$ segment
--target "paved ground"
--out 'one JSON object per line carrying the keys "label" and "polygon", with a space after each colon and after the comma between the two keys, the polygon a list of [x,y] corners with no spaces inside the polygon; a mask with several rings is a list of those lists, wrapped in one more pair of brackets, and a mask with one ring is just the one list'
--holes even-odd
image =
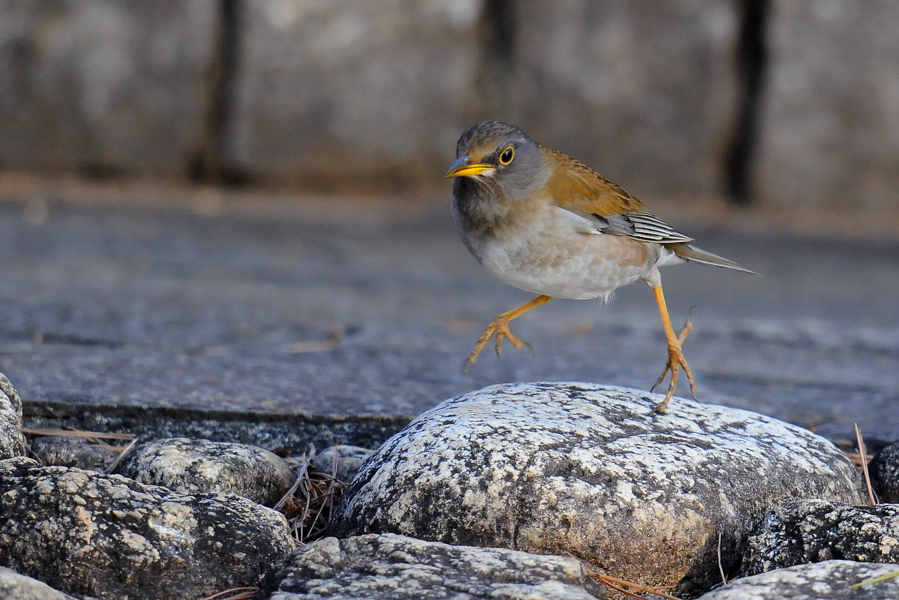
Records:
{"label": "paved ground", "polygon": [[[467,375],[461,362],[492,317],[527,300],[530,296],[492,279],[468,255],[452,228],[447,202],[313,201],[274,198],[230,200],[208,190],[139,193],[90,187],[75,194],[44,186],[38,192],[0,186],[0,368],[14,381],[25,400],[279,413],[315,419],[333,416],[414,416],[448,397],[503,381],[582,380],[646,388],[657,376],[665,360],[664,338],[650,289],[641,283],[620,290],[614,303],[555,301],[516,321],[514,331],[534,345],[536,357],[508,348],[501,363],[487,351]],[[680,323],[693,305],[695,330],[684,349],[700,384],[700,400],[750,408],[810,427],[836,440],[850,439],[856,421],[871,440],[899,440],[899,240],[793,235],[790,227],[743,226],[712,216],[694,225],[671,216],[670,207],[656,212],[699,240],[702,247],[734,259],[765,275],[761,278],[693,264],[662,272],[673,320]]]}

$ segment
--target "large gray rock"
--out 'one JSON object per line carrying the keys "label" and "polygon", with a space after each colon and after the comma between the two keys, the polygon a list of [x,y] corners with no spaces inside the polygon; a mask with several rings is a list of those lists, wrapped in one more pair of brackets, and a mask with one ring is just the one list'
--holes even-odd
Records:
{"label": "large gray rock", "polygon": [[288,556],[266,574],[255,597],[259,600],[366,600],[377,598],[420,600],[462,599],[471,600],[591,600],[605,597],[602,589],[590,579],[582,563],[570,557],[542,556],[504,549],[455,546],[390,534],[352,537],[344,540],[326,538],[315,542]]}
{"label": "large gray rock", "polygon": [[800,565],[731,581],[728,585],[701,596],[699,600],[876,600],[899,597],[899,576],[855,588],[851,586],[879,577],[899,572],[899,565],[877,565],[844,560],[830,560],[820,563]]}
{"label": "large gray rock", "polygon": [[394,0],[375,2],[364,0],[270,2],[266,0],[251,0],[245,3],[240,56],[235,83],[234,104],[226,141],[225,161],[229,168],[258,179],[292,180],[316,184],[346,185],[363,176],[393,187],[419,180],[437,181],[452,156],[458,136],[473,120],[470,110],[478,94],[476,87],[480,54],[478,31],[483,0]]}
{"label": "large gray rock", "polygon": [[578,158],[633,193],[678,194],[717,193],[723,189],[723,155],[732,133],[736,102],[735,53],[737,34],[737,3],[727,0],[667,0],[660,2],[570,0],[548,3],[536,0],[514,3],[514,42],[508,100],[512,120],[539,141]]}
{"label": "large gray rock", "polygon": [[201,146],[205,125],[218,12],[216,3],[203,0],[163,0],[155,2],[136,0],[20,0],[0,3],[0,96],[0,161],[4,168],[37,170],[82,169],[106,173],[184,174]]}
{"label": "large gray rock", "polygon": [[53,589],[40,581],[17,573],[9,569],[0,567],[0,598],[7,600],[77,600],[76,598]]}
{"label": "large gray rock", "polygon": [[768,42],[770,67],[765,86],[756,174],[758,192],[767,203],[844,206],[851,205],[861,211],[874,206],[893,207],[899,178],[899,40],[894,25],[899,19],[899,4],[890,0],[873,0],[866,2],[842,2],[811,0],[775,0],[770,3]]}
{"label": "large gray rock", "polygon": [[454,544],[503,547],[539,553],[572,555],[609,574],[649,585],[678,586],[677,593],[694,594],[708,590],[720,578],[717,553],[720,535],[724,570],[734,574],[740,559],[737,546],[767,511],[790,499],[808,497],[860,503],[864,499],[859,472],[833,444],[803,429],[747,411],[676,399],[665,416],[652,411],[662,397],[628,389],[577,383],[497,385],[444,402],[416,419],[379,449],[354,479],[335,515],[330,533],[338,537],[370,533],[390,532]]}
{"label": "large gray rock", "polygon": [[164,486],[178,493],[187,494],[207,493],[236,494],[267,506],[274,506],[293,484],[295,477],[290,465],[282,458],[266,450],[252,445],[183,438],[168,438],[144,443],[129,451],[116,468],[115,472],[145,484]]}
{"label": "large gray rock", "polygon": [[0,564],[68,593],[91,595],[101,599],[152,598],[159,600],[195,599],[232,587],[254,585],[265,567],[296,548],[282,515],[241,497],[212,494],[191,496],[176,494],[164,488],[144,485],[123,477],[61,467],[40,467],[27,458],[0,461]]}
{"label": "large gray rock", "polygon": [[22,402],[14,386],[4,374],[0,372],[0,460],[25,455],[25,439],[22,431],[23,423]]}
{"label": "large gray rock", "polygon": [[818,500],[806,500],[782,506],[771,512],[749,538],[742,569],[745,574],[752,575],[777,569],[806,563],[840,559],[879,563],[899,563],[899,504],[882,504],[874,506],[853,506]]}

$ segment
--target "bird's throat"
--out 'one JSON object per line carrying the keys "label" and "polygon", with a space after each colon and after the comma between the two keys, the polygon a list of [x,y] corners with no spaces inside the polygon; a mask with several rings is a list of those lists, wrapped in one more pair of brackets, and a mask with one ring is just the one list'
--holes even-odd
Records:
{"label": "bird's throat", "polygon": [[486,183],[481,183],[468,179],[459,179],[454,186],[453,195],[454,210],[460,229],[478,237],[494,237],[510,224],[516,222],[514,216],[521,207],[516,203],[503,200],[499,189]]}

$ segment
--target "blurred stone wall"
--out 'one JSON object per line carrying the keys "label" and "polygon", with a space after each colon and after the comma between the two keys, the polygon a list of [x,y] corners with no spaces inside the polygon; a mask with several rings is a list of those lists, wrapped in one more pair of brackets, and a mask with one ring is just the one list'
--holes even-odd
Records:
{"label": "blurred stone wall", "polygon": [[899,206],[899,3],[894,0],[784,0],[773,3],[769,28],[769,71],[765,88],[755,175],[760,196],[785,203],[830,204],[837,206]]}
{"label": "blurred stone wall", "polygon": [[96,176],[155,176],[182,180],[384,190],[439,186],[460,132],[480,119],[495,118],[515,122],[540,141],[573,155],[639,195],[725,195],[729,190],[771,204],[891,206],[899,177],[899,3],[889,0],[229,0],[7,0],[0,4],[0,171],[73,172]]}
{"label": "blurred stone wall", "polygon": [[217,4],[204,0],[6,0],[0,3],[0,169],[42,171],[75,170],[98,175],[139,174],[182,177],[201,148],[209,106],[208,85],[216,55]]}

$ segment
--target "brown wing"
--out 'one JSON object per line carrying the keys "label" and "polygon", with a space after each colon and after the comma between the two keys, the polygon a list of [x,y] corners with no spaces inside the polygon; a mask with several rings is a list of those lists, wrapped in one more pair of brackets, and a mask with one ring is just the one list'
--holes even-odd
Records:
{"label": "brown wing", "polygon": [[598,230],[608,234],[621,235],[644,241],[663,243],[689,242],[693,239],[678,232],[649,212],[641,201],[588,167],[564,154],[543,148],[554,168],[548,186],[557,205],[595,223]]}

